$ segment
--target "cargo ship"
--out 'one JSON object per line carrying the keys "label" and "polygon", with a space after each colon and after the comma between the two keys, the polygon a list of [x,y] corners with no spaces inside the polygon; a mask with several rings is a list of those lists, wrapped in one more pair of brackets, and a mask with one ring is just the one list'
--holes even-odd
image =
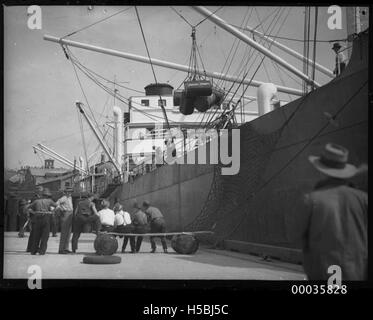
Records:
{"label": "cargo ship", "polygon": [[[264,253],[294,262],[299,262],[300,245],[292,239],[291,232],[295,215],[301,214],[303,194],[310,191],[321,177],[308,162],[308,155],[317,154],[327,142],[339,143],[349,149],[349,161],[355,164],[367,163],[368,153],[368,61],[369,33],[368,29],[359,33],[351,33],[352,52],[347,66],[327,84],[307,90],[299,99],[284,103],[267,92],[267,100],[261,102],[258,93],[258,109],[246,109],[238,116],[228,119],[221,116],[233,115],[236,106],[220,104],[204,112],[216,115],[215,128],[223,129],[232,128],[239,129],[240,171],[234,175],[222,175],[223,162],[214,163],[209,152],[212,140],[197,143],[192,137],[178,137],[173,145],[179,160],[192,153],[199,161],[201,147],[207,152],[204,161],[195,164],[165,163],[165,157],[169,151],[169,143],[175,136],[171,129],[178,131],[197,129],[200,122],[197,118],[198,113],[185,115],[178,110],[172,86],[158,83],[148,85],[145,89],[145,96],[131,97],[128,109],[124,113],[114,107],[114,136],[118,137],[113,144],[114,151],[107,150],[100,164],[95,165],[94,172],[80,178],[76,185],[76,193],[93,190],[102,198],[108,198],[112,204],[118,201],[131,213],[133,201],[141,202],[146,199],[162,211],[167,222],[167,231],[186,231],[213,230],[215,235],[201,239],[211,244],[233,250]],[[50,36],[44,36],[46,40],[93,51],[111,54],[149,63],[149,59],[131,56],[125,54]],[[167,112],[167,128],[154,126],[154,121],[146,122],[141,116],[145,109],[150,117],[157,119]],[[154,164],[157,148],[161,148],[162,154],[160,162]],[[89,121],[81,102],[76,102],[80,112]],[[152,59],[152,63],[170,67],[163,61]],[[367,179],[357,182],[364,189],[367,185]],[[157,103],[162,107],[157,110],[148,107]],[[232,130],[228,130],[228,141],[232,136]],[[139,143],[144,147],[140,150],[135,150]],[[216,17],[211,13],[208,18]],[[181,70],[181,65],[174,68]]]}

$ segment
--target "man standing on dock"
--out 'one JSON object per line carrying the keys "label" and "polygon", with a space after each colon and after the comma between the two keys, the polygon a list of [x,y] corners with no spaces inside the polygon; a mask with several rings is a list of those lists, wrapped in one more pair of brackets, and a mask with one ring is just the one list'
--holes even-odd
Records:
{"label": "man standing on dock", "polygon": [[73,213],[73,208],[72,197],[71,195],[73,190],[72,188],[68,188],[64,190],[64,195],[57,201],[58,207],[60,210],[61,232],[59,247],[59,254],[66,254],[71,253],[69,250],[69,244],[71,233]]}
{"label": "man standing on dock", "polygon": [[80,236],[84,229],[85,224],[94,222],[94,228],[96,232],[99,232],[101,227],[100,219],[93,200],[95,196],[91,193],[87,193],[83,196],[86,198],[79,202],[76,209],[74,213],[73,233],[72,242],[72,252],[75,254],[78,247],[78,240]]}
{"label": "man standing on dock", "polygon": [[[154,233],[165,233],[165,221],[163,216],[161,212],[158,208],[152,206],[151,207],[149,202],[144,200],[143,205],[143,209],[147,216],[148,216],[148,220],[150,223],[151,232]],[[151,253],[154,253],[156,250],[155,236],[151,236],[150,238],[151,244],[151,249],[152,247]],[[166,241],[164,236],[158,236],[161,240],[162,246],[165,253],[167,253],[167,246]]]}
{"label": "man standing on dock", "polygon": [[50,221],[51,207],[57,207],[57,205],[51,198],[52,195],[49,189],[45,188],[40,199],[35,200],[30,206],[30,211],[33,215],[32,220],[32,226],[33,236],[31,240],[30,249],[32,255],[35,255],[38,251],[40,255],[44,255],[46,253],[50,230]]}
{"label": "man standing on dock", "polygon": [[310,156],[309,160],[318,171],[326,175],[327,179],[321,181],[315,186],[314,191],[305,196],[305,212],[300,215],[299,225],[296,227],[296,231],[303,240],[304,268],[309,280],[326,280],[332,275],[327,272],[330,266],[338,266],[341,271],[342,280],[367,280],[367,261],[368,257],[367,244],[367,228],[368,200],[367,193],[354,187],[347,179],[353,178],[358,173],[358,169],[354,165],[347,163],[348,157],[348,150],[340,145],[328,143],[325,147],[323,154],[319,156]]}

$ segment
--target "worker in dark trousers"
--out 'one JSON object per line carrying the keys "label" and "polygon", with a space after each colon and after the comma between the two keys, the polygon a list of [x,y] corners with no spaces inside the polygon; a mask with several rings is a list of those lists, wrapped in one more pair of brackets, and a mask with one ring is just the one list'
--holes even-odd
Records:
{"label": "worker in dark trousers", "polygon": [[[118,202],[114,205],[113,211],[114,209],[115,215],[115,228],[114,232],[121,233],[133,233],[134,229],[131,218],[129,213],[123,210],[123,206]],[[136,253],[136,249],[135,238],[134,236],[124,236],[122,248],[121,252],[124,253],[128,242],[128,239],[130,243],[131,253]]]}
{"label": "worker in dark trousers", "polygon": [[[164,217],[159,209],[150,205],[148,201],[144,201],[143,204],[143,209],[147,216],[150,224],[150,229],[151,233],[165,233],[165,229],[166,229]],[[150,238],[151,244],[151,253],[154,253],[156,250],[155,236],[151,236]],[[165,236],[158,236],[161,240],[162,246],[165,253],[167,253],[167,246],[165,238]]]}
{"label": "worker in dark trousers", "polygon": [[57,219],[56,214],[54,211],[49,215],[50,217],[50,232],[52,233],[52,237],[57,237]]}
{"label": "worker in dark trousers", "polygon": [[72,199],[71,195],[73,190],[72,188],[68,188],[64,190],[64,195],[57,201],[58,207],[60,211],[61,229],[61,233],[59,247],[59,254],[66,254],[71,253],[69,250],[69,245],[71,233],[73,213],[73,206]]}
{"label": "worker in dark trousers", "polygon": [[[146,215],[141,209],[136,200],[133,205],[135,211],[132,218],[132,223],[134,227],[134,233],[141,234],[147,233],[149,231],[149,227],[147,217]],[[136,240],[136,252],[139,252],[142,242],[143,238],[142,236],[138,236]]]}
{"label": "worker in dark trousers", "polygon": [[74,213],[73,231],[72,244],[72,252],[75,253],[78,247],[78,240],[80,236],[84,229],[85,224],[90,223],[94,223],[94,229],[97,233],[100,231],[101,227],[100,219],[94,203],[93,201],[95,197],[93,193],[88,193],[84,195],[84,199],[79,202]]}
{"label": "worker in dark trousers", "polygon": [[22,199],[20,202],[19,206],[19,210],[18,214],[19,218],[19,230],[18,237],[22,238],[23,236],[24,238],[24,232],[27,225],[26,222],[29,223],[28,218],[28,211],[29,203],[26,199]]}
{"label": "worker in dark trousers", "polygon": [[[31,245],[33,241],[34,237],[34,231],[32,228],[33,214],[30,209],[29,211],[28,209],[28,215],[30,222],[29,221],[30,229],[30,233],[27,247],[26,252],[31,252]],[[37,199],[41,199],[43,190],[43,187],[39,186],[38,185],[37,190],[34,194],[34,196],[31,202],[31,203],[36,200]],[[28,206],[30,207],[31,204]]]}
{"label": "worker in dark trousers", "polygon": [[45,255],[47,248],[47,243],[49,238],[50,226],[50,214],[57,205],[51,198],[52,194],[46,187],[43,192],[41,198],[34,201],[30,206],[30,212],[33,214],[32,219],[32,229],[34,233],[30,249],[32,255],[35,255],[38,251],[40,255]]}

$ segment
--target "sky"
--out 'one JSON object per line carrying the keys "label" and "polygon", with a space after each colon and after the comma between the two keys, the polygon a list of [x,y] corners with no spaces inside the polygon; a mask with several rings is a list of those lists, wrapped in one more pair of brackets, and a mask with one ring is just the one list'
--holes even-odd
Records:
{"label": "sky", "polygon": [[[42,40],[45,34],[62,37],[122,10],[130,9],[66,38],[73,40],[139,55],[146,56],[146,51],[134,7],[122,6],[42,6],[42,30],[30,30],[27,25],[27,7],[19,6],[8,7],[4,6],[4,168],[16,169],[26,165],[42,166],[43,156],[34,154],[32,146],[41,142],[71,160],[84,154],[75,100],[85,101],[71,63],[66,58],[60,45]],[[138,6],[138,10],[151,57],[181,64],[187,65],[191,48],[191,27],[168,6]],[[289,38],[303,39],[304,7],[284,7],[276,24],[273,18],[279,10],[275,7],[228,7],[206,7],[211,11],[219,9],[216,14],[229,23],[240,26],[246,17],[247,25],[257,26],[262,22],[258,30]],[[108,79],[113,79],[132,89],[143,91],[146,85],[155,82],[150,65],[75,48],[70,48],[74,55],[87,67]],[[207,20],[197,26],[197,41],[204,66],[207,71],[222,72],[227,59],[233,55],[232,45],[237,42],[234,36]],[[105,123],[113,118],[110,111],[114,99],[83,75],[79,74],[84,92],[99,124],[104,128]],[[270,60],[266,59],[255,75],[255,80],[301,89],[301,82],[286,71],[280,70]],[[245,43],[241,42],[232,61],[228,73],[234,75],[243,69],[248,70],[248,78],[252,77],[260,59]],[[329,30],[327,26],[327,7],[318,7],[317,39],[321,40],[346,39],[346,25],[343,17],[341,30]],[[176,89],[187,75],[182,72],[155,66],[157,82],[168,82]],[[316,48],[316,61],[329,69],[334,69],[334,56],[329,42],[318,42]],[[190,7],[174,7],[193,26],[203,20],[203,16]],[[85,123],[83,128],[89,156],[96,151],[98,143]],[[302,71],[301,62],[273,47],[272,51]],[[303,52],[303,43],[289,40],[278,41],[301,53]],[[316,71],[316,80],[322,85],[331,79]],[[127,89],[119,88],[122,95],[126,97],[139,94]],[[250,64],[242,65],[243,58],[247,52],[253,56]],[[280,94],[280,98],[289,101],[297,98],[286,94]],[[256,87],[248,88],[247,95],[256,95]],[[117,101],[117,105],[125,111],[126,105]],[[99,153],[92,160],[98,159]]]}

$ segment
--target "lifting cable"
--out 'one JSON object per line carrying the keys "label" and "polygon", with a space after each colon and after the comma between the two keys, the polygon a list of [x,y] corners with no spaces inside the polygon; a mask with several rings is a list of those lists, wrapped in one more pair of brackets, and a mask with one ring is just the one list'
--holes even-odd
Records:
{"label": "lifting cable", "polygon": [[[82,73],[83,73],[97,85],[102,89],[111,95],[114,96],[114,92],[109,88],[87,73],[83,70],[79,68],[79,65],[78,67]],[[144,111],[137,108],[133,106],[133,104],[132,103],[131,108],[132,108],[139,112],[143,114],[156,123],[158,120],[154,118],[157,118],[163,120],[164,120],[164,118],[156,115],[150,115]],[[126,105],[129,105],[128,101],[129,99],[117,93],[116,96],[117,99]]]}
{"label": "lifting cable", "polygon": [[[278,65],[278,64],[271,59],[270,60],[270,61],[275,70],[276,71],[277,71],[278,76],[282,85],[285,86],[285,82],[282,77],[281,74],[282,67],[281,69]],[[284,19],[285,20],[286,20],[290,13],[292,8],[289,8],[288,12]],[[265,33],[262,23],[258,25],[261,27],[263,34]],[[261,19],[258,11],[256,10],[257,17],[261,22]],[[288,93],[288,97],[291,102],[292,100],[290,93],[289,95]],[[301,85],[302,85],[301,82],[296,82]],[[294,79],[292,76],[291,78],[294,80]],[[279,32],[278,30],[277,35]],[[254,37],[254,34],[253,35]]]}
{"label": "lifting cable", "polygon": [[[141,22],[141,21],[137,8],[137,6],[135,6],[135,9],[137,18],[140,28],[143,39],[146,49],[149,60],[153,74],[155,81],[156,84],[159,84],[158,83],[154,68],[149,51],[145,36]],[[166,122],[167,128],[169,131],[169,132],[171,136],[169,120],[167,116],[166,111],[163,104],[163,100],[161,95],[159,95],[160,101],[159,99],[160,105],[160,106],[164,115],[164,119]]]}
{"label": "lifting cable", "polygon": [[[301,42],[304,43],[304,40],[295,38],[291,38],[287,37],[279,36],[274,35],[265,33],[263,36],[272,38],[273,39],[281,39],[291,41]],[[342,39],[326,40],[316,40],[317,43],[324,43],[329,44],[335,42],[348,42],[348,39],[346,38]],[[232,24],[232,26],[237,28],[241,30],[248,31],[248,30],[249,29],[238,26]]]}
{"label": "lifting cable", "polygon": [[[115,94],[112,89],[108,87],[94,77],[89,71],[85,70],[86,68],[80,63],[76,60],[72,59],[76,65],[78,69],[97,85],[112,96]],[[151,116],[144,111],[140,110],[136,108],[132,105],[131,107],[138,111],[142,113],[152,120],[155,121],[154,117],[157,118],[164,120],[162,117],[154,115]],[[127,105],[129,105],[128,100],[130,99],[125,97],[120,94],[116,93],[116,98],[120,101]]]}
{"label": "lifting cable", "polygon": [[[228,58],[225,63],[222,70],[221,74],[224,74],[224,72],[228,72],[230,68],[237,51],[240,44],[239,38],[235,37],[235,41],[233,42],[232,46],[228,55]],[[218,111],[218,109],[215,109],[214,113],[210,115],[209,116],[206,121],[204,128],[207,128],[211,121],[215,121],[217,119],[214,119],[214,118]],[[249,19],[251,17],[252,11],[252,7],[250,13],[248,16],[249,11],[249,7],[242,22],[242,25],[246,23],[244,22]],[[227,95],[231,90],[236,82],[233,82],[233,83],[223,99],[224,100]],[[224,69],[229,59],[230,59],[230,64],[229,65],[226,71],[224,71]],[[224,83],[221,78],[219,79],[218,77],[218,84],[220,80],[220,85],[223,85]],[[234,53],[233,54],[231,58],[230,57],[230,55],[234,47],[235,47]]]}
{"label": "lifting cable", "polygon": [[[237,92],[244,79],[245,79],[251,68],[255,62],[259,54],[257,51],[253,62],[250,66],[246,71],[241,80],[236,91]],[[274,23],[276,24],[282,14],[281,11],[283,10],[280,8],[278,8],[275,16],[278,20],[273,19],[267,29],[268,30],[272,27],[273,29],[272,24]],[[251,46],[247,55],[249,56],[247,59],[246,65],[249,65],[249,62],[251,59],[250,53],[254,50]],[[240,63],[241,67],[241,70],[238,75],[238,76],[242,75],[240,74],[245,71],[243,67],[244,58]],[[226,95],[230,93],[236,83],[236,81],[234,81],[231,86]],[[227,114],[225,109],[222,114],[216,119],[214,119],[214,121],[219,119],[219,117],[223,117]],[[235,94],[233,94],[231,99],[228,103],[228,107],[231,102],[232,101]],[[245,92],[249,86],[247,84]],[[239,103],[241,99],[240,98],[237,104]],[[213,116],[215,116],[216,112],[215,113]],[[250,84],[252,80],[253,79],[251,79]]]}
{"label": "lifting cable", "polygon": [[[250,80],[249,84],[247,85],[245,90],[233,109],[228,112],[230,115],[234,114],[235,110],[241,101],[242,97],[246,91],[252,81],[254,77],[258,71],[266,56],[263,55],[262,59],[260,63],[256,69],[253,75]],[[232,102],[233,97],[237,92],[239,87],[242,83],[246,77],[252,66],[255,62],[258,56],[259,56],[258,52],[257,52],[253,63],[247,71],[241,80],[235,93],[230,100],[228,104],[228,105]],[[279,13],[283,10],[279,10],[276,14],[277,19],[272,21],[268,28],[267,29],[271,28],[272,25],[275,21],[275,25],[277,23],[282,14],[283,13]],[[226,116],[226,110],[224,110],[222,114],[216,119],[213,120],[215,121]],[[235,82],[234,82],[231,87],[229,91],[230,92],[234,86]],[[226,124],[228,123],[229,119],[229,117],[226,122]],[[284,24],[285,20],[284,20],[282,24]],[[274,27],[273,25],[272,30]]]}
{"label": "lifting cable", "polygon": [[98,77],[108,82],[109,83],[114,84],[119,87],[136,92],[142,94],[144,94],[144,91],[137,90],[120,84],[121,83],[115,82],[113,81],[105,77],[104,77],[96,72],[80,63],[77,58],[73,55],[71,51],[69,49],[69,53],[70,57],[72,56],[75,60],[76,64],[77,63],[81,66],[86,70]]}
{"label": "lifting cable", "polygon": [[[237,52],[239,45],[240,47],[241,42],[236,36],[235,39],[233,43],[227,58],[223,66],[221,73],[223,75],[228,73],[233,62],[235,56]],[[242,26],[246,24],[248,22],[244,22],[249,20],[252,14],[253,10],[253,8],[248,8],[246,13],[243,19],[241,24]],[[219,78],[218,79],[218,84],[219,82],[221,86],[225,86],[226,80],[222,80],[222,77],[221,77]],[[225,72],[224,69],[225,69],[227,62],[228,64],[228,60],[230,60],[230,62]],[[230,56],[230,55],[234,47],[235,47],[234,52],[232,55],[231,59]],[[249,9],[251,9],[250,12],[249,14]]]}
{"label": "lifting cable", "polygon": [[[229,117],[232,117],[232,113],[233,115],[235,111],[248,87],[248,85],[240,98],[237,102],[235,106],[228,112],[229,116],[225,123],[223,129],[227,123],[228,123],[230,119]],[[258,71],[264,60],[266,56],[264,54],[263,56],[260,63],[254,73],[250,80],[250,81],[249,85]],[[284,20],[280,26],[280,27],[277,33],[279,32],[286,20],[285,18]],[[275,25],[278,21],[282,13],[277,17],[277,19]],[[227,115],[223,112],[221,116],[220,117]],[[245,79],[248,72],[247,71],[244,77]],[[242,79],[239,85],[239,87],[242,83],[243,81]],[[258,55],[255,58],[254,62],[255,62]],[[270,48],[272,44],[270,44],[269,48]],[[236,94],[238,90],[238,88],[235,93]],[[229,103],[233,100],[231,99]],[[274,27],[275,26],[271,27],[274,28]]]}
{"label": "lifting cable", "polygon": [[[74,71],[75,74],[81,90],[87,104],[89,110],[92,116],[93,120],[93,121],[95,124],[102,137],[102,133],[96,120],[93,114],[93,112],[83,87],[76,69],[76,64],[75,64],[73,59],[69,59],[72,64]],[[66,49],[70,52],[71,52],[68,48]]]}
{"label": "lifting cable", "polygon": [[[93,121],[96,125],[97,129],[100,133],[102,137],[102,133],[100,128],[94,116],[87,97],[83,87],[76,69],[76,66],[73,60],[68,55],[67,57],[70,61],[73,67],[74,72],[78,82],[83,95],[87,104],[92,115]],[[86,163],[87,169],[88,172],[89,170],[89,166],[87,150],[84,133],[82,120],[81,118],[82,116],[78,110],[79,109],[76,109],[77,111],[80,129],[82,140],[85,157],[87,159]],[[66,50],[64,50],[65,54],[67,54]],[[88,117],[88,115],[86,112],[86,116]],[[71,52],[68,48],[66,49]]]}
{"label": "lifting cable", "polygon": [[126,8],[115,13],[109,16],[95,22],[87,26],[81,28],[62,37],[61,40],[65,38],[69,37],[93,26],[111,18],[132,8],[132,6],[127,8]]}

